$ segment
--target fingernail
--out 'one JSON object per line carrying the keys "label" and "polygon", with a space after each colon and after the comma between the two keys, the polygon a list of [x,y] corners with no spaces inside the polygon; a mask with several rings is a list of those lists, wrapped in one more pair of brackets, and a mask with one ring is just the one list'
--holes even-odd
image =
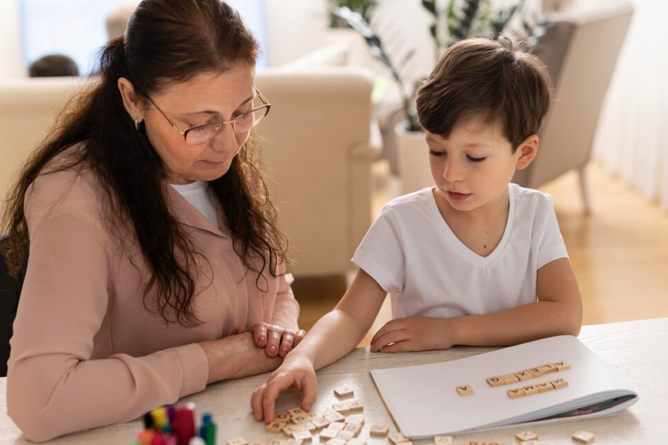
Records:
{"label": "fingernail", "polygon": [[260,342],[264,342],[266,339],[267,338],[263,336],[262,335],[259,339]]}
{"label": "fingernail", "polygon": [[270,348],[270,352],[273,353],[275,353],[277,350],[276,346],[271,346]]}
{"label": "fingernail", "polygon": [[281,350],[281,354],[285,355],[285,353],[286,355],[288,351],[287,347],[283,347]]}

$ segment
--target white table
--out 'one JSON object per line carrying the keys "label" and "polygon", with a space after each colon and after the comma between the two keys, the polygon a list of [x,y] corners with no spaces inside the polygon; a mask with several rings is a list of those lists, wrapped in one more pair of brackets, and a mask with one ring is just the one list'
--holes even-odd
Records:
{"label": "white table", "polygon": [[[556,423],[513,426],[455,436],[455,444],[467,444],[469,440],[489,441],[494,440],[507,444],[515,444],[514,433],[529,429],[539,434],[541,444],[572,444],[571,434],[579,429],[596,433],[596,444],[620,444],[663,443],[668,435],[668,318],[658,319],[585,326],[579,338],[607,364],[618,372],[639,394],[640,400],[627,410],[611,415],[588,419],[566,419]],[[363,402],[366,424],[361,436],[367,437],[370,423],[385,423],[395,430],[387,412],[367,372],[372,369],[431,363],[457,359],[489,351],[496,348],[470,348],[459,347],[446,351],[434,351],[417,353],[383,354],[370,353],[368,348],[359,348],[338,362],[318,372],[318,399],[313,409],[323,409],[338,401],[333,394],[332,389],[347,383],[356,389],[355,398]],[[196,403],[199,423],[203,412],[211,411],[218,426],[218,444],[224,444],[229,439],[242,436],[249,441],[267,442],[285,436],[265,433],[263,424],[254,421],[250,412],[249,401],[251,392],[267,378],[266,374],[250,378],[211,385],[204,392],[182,399]],[[140,420],[62,437],[51,442],[62,444],[129,444],[142,426]],[[4,407],[0,417],[0,445],[28,443],[6,413],[6,378],[0,380],[0,398]],[[283,410],[298,406],[301,394],[292,390],[280,396],[277,408]],[[371,439],[368,445],[381,445],[388,442],[382,439]],[[425,440],[416,443],[420,445],[431,442]],[[319,445],[318,439],[312,445]]]}

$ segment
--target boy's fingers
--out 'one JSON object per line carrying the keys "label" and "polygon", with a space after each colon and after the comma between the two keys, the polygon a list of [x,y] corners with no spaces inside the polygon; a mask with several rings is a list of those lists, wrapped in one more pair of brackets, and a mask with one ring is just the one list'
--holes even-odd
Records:
{"label": "boy's fingers", "polygon": [[254,416],[255,420],[259,421],[263,419],[264,414],[263,411],[262,401],[263,395],[267,384],[263,384],[263,385],[256,389],[253,393],[251,397],[251,406]]}
{"label": "boy's fingers", "polygon": [[391,331],[372,342],[370,347],[371,351],[376,352],[385,347],[393,343],[397,343],[406,340],[406,331],[401,330],[399,331]]}
{"label": "boy's fingers", "polygon": [[290,378],[280,376],[275,378],[270,378],[269,382],[267,383],[262,396],[261,403],[264,414],[264,421],[268,424],[273,420],[275,401],[279,394],[289,388],[293,383]]}
{"label": "boy's fingers", "polygon": [[301,407],[304,410],[308,412],[315,402],[316,398],[317,386],[315,378],[311,378],[311,376],[307,374],[302,380],[302,389],[303,395]]}

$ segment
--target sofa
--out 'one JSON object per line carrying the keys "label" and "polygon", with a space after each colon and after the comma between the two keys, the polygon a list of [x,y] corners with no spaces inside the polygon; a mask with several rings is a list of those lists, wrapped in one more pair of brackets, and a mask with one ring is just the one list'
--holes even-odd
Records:
{"label": "sofa", "polygon": [[[268,174],[270,191],[279,214],[279,225],[290,241],[290,257],[295,261],[289,270],[297,276],[341,275],[355,269],[350,259],[372,221],[372,164],[381,157],[382,144],[371,110],[372,77],[366,69],[348,67],[328,67],[305,70],[287,69],[267,69],[257,74],[256,85],[272,104],[271,112],[256,130],[264,142],[263,155],[265,170]],[[0,79],[0,197],[0,213],[4,208],[4,200],[18,170],[36,146],[48,132],[58,112],[75,90],[84,84],[80,79],[69,78]]]}

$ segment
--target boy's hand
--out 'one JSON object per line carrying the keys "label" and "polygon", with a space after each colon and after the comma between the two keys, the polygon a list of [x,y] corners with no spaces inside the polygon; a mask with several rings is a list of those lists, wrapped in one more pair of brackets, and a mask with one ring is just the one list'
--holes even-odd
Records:
{"label": "boy's hand", "polygon": [[399,352],[441,349],[448,349],[453,346],[452,337],[449,329],[451,324],[448,319],[429,318],[413,316],[404,318],[391,320],[382,327],[372,338],[370,348],[372,352]]}
{"label": "boy's hand", "polygon": [[[264,348],[267,356],[272,358],[278,356],[283,358],[295,347],[299,344],[306,334],[304,330],[298,330],[295,334],[291,330],[267,323],[261,322],[255,324],[252,329],[253,338],[257,347]],[[245,327],[239,327],[234,333],[238,334],[246,332]]]}
{"label": "boy's hand", "polygon": [[317,383],[313,363],[306,357],[300,354],[295,353],[290,355],[279,368],[274,371],[266,383],[261,386],[254,391],[251,397],[251,405],[255,419],[259,421],[263,420],[268,424],[273,420],[275,401],[279,394],[293,386],[302,391],[303,395],[301,406],[303,410],[308,412],[316,399]]}

